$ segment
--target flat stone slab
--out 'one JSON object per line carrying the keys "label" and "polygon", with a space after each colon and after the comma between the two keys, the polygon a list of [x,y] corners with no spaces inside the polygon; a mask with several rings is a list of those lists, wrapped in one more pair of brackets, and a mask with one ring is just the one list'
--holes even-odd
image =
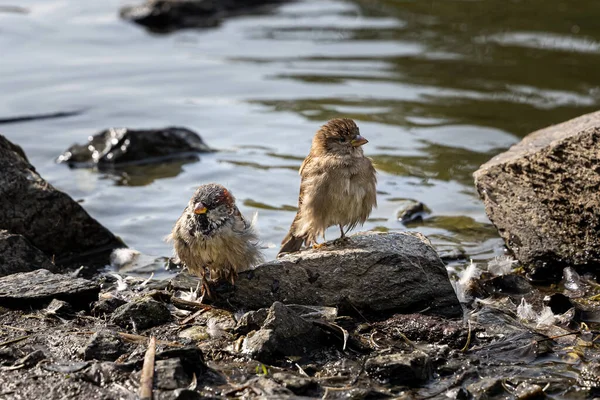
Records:
{"label": "flat stone slab", "polygon": [[[215,289],[219,296],[218,304],[227,305],[242,309],[268,308],[276,301],[289,304],[335,306],[349,311],[380,314],[405,313],[419,312],[447,317],[462,317],[462,308],[450,283],[446,269],[438,255],[424,236],[405,233],[381,233],[370,232],[353,235],[346,242],[331,242],[319,249],[310,249],[286,255],[278,259],[259,265],[253,270],[240,273],[233,288],[225,283]],[[186,290],[197,287],[198,279],[187,274],[180,274],[172,280],[172,286]]]}
{"label": "flat stone slab", "polygon": [[600,259],[600,112],[595,112],[532,133],[507,151],[495,157],[483,165],[474,174],[475,182],[480,195],[484,202],[487,215],[497,228],[506,245],[534,276],[540,279],[560,279],[562,268],[569,266],[594,269]]}
{"label": "flat stone slab", "polygon": [[48,303],[53,299],[63,300],[78,308],[85,308],[93,301],[98,299],[100,287],[97,283],[81,278],[73,278],[68,275],[63,275],[55,274],[43,269],[31,272],[19,273],[0,278],[0,306],[15,308],[27,308]]}

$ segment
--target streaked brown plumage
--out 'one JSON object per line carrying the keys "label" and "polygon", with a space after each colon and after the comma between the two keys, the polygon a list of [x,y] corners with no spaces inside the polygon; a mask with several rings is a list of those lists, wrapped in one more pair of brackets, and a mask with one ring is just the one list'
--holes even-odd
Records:
{"label": "streaked brown plumage", "polygon": [[301,180],[298,211],[287,235],[284,239],[279,254],[298,251],[303,245],[315,245],[318,238],[324,235],[326,229],[331,226],[339,225],[342,239],[348,231],[365,222],[376,203],[376,172],[370,160],[364,156],[361,146],[368,142],[360,134],[359,129],[352,119],[332,119],[320,128],[314,136],[310,152],[300,168]]}
{"label": "streaked brown plumage", "polygon": [[205,184],[198,188],[174,226],[166,241],[173,241],[176,260],[186,265],[190,273],[203,277],[203,288],[210,293],[205,275],[208,270],[211,280],[227,279],[233,283],[238,272],[248,269],[262,261],[262,256],[259,249],[257,236],[252,223],[245,220],[235,204],[235,198],[226,188],[217,184]]}

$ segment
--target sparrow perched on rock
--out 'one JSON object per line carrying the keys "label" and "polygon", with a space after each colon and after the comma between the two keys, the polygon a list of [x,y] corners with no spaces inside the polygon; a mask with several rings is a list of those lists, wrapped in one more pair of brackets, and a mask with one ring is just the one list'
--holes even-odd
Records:
{"label": "sparrow perched on rock", "polygon": [[376,202],[376,172],[370,160],[364,156],[361,146],[369,142],[360,135],[359,129],[352,119],[332,119],[320,128],[314,136],[310,152],[300,167],[301,180],[298,211],[287,235],[284,239],[279,254],[298,251],[302,245],[316,245],[317,238],[324,235],[326,229],[331,226],[339,225],[342,240],[347,232],[359,224],[364,224]]}
{"label": "sparrow perched on rock", "polygon": [[238,272],[248,269],[262,261],[262,257],[258,244],[258,238],[253,226],[253,222],[248,222],[242,215],[235,204],[235,198],[226,188],[218,184],[211,183],[200,186],[195,192],[182,214],[175,224],[167,240],[174,242],[174,251],[176,258],[186,266],[191,273],[202,277],[203,283],[203,291],[210,296],[210,291],[205,274],[209,271],[211,280],[227,279],[233,284]]}

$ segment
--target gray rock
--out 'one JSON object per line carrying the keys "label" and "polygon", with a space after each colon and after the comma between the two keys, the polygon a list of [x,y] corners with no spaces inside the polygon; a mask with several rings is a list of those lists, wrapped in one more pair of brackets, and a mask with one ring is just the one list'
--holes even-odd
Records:
{"label": "gray rock", "polygon": [[126,301],[116,297],[112,297],[108,298],[103,298],[93,303],[91,310],[91,314],[97,317],[105,315],[111,314],[119,307],[127,303]]}
{"label": "gray rock", "polygon": [[517,385],[515,390],[514,395],[517,400],[525,400],[540,399],[547,398],[541,386],[536,384],[526,382],[522,382]]}
{"label": "gray rock", "polygon": [[246,334],[253,330],[257,330],[261,327],[268,315],[269,309],[263,308],[255,311],[250,311],[246,313],[239,319],[235,328],[235,332],[239,334]]}
{"label": "gray rock", "polygon": [[597,191],[600,186],[600,112],[595,112],[532,133],[507,151],[495,157],[482,166],[474,174],[476,186],[485,204],[487,214],[514,255],[537,279],[555,279],[560,277],[560,271],[566,266],[595,268],[600,259],[600,198]]}
{"label": "gray rock", "polygon": [[395,384],[411,386],[417,386],[427,381],[432,376],[432,366],[430,358],[423,352],[416,350],[411,353],[399,353],[376,356],[368,359],[365,364],[365,370],[369,375],[385,382],[389,382]]}
{"label": "gray rock", "polygon": [[73,145],[57,158],[57,162],[65,162],[71,167],[87,167],[94,166],[111,168],[117,165],[143,164],[161,162],[172,159],[196,157],[198,153],[213,152],[204,142],[198,134],[188,129],[179,127],[168,127],[160,129],[139,130],[124,128],[113,128],[105,130],[89,138],[89,142],[82,145]]}
{"label": "gray rock", "polygon": [[110,250],[119,247],[123,247],[123,243],[94,219],[76,202],[66,194],[56,189],[42,178],[27,160],[21,149],[0,135],[0,204],[0,226],[13,234],[23,235],[31,244],[40,250],[58,266],[62,265],[79,267],[84,259],[87,266],[102,267],[107,264]]}
{"label": "gray rock", "polygon": [[81,278],[74,278],[68,275],[63,275],[55,274],[43,269],[31,272],[19,273],[0,278],[0,306],[15,308],[27,308],[47,303],[54,299],[64,300],[72,305],[76,305],[85,308],[93,301],[97,299],[100,289],[97,283]]}
{"label": "gray rock", "polygon": [[192,376],[195,374],[198,378],[208,370],[207,364],[206,365],[202,351],[198,347],[192,346],[186,346],[188,347],[174,348],[166,350],[156,353],[156,360],[179,359],[185,371],[188,376]]}
{"label": "gray rock", "polygon": [[168,390],[172,390],[185,387],[189,385],[191,381],[191,377],[187,375],[180,359],[168,359],[166,360],[160,360],[155,362],[155,386],[160,389]]}
{"label": "gray rock", "polygon": [[18,360],[13,364],[16,366],[22,366],[25,368],[30,368],[35,366],[41,361],[45,359],[46,357],[42,350],[36,350],[31,353],[25,356]]}
{"label": "gray rock", "polygon": [[177,29],[193,27],[210,27],[217,26],[222,18],[231,14],[237,14],[244,10],[258,7],[267,4],[280,3],[285,0],[222,0],[218,1],[196,0],[146,0],[143,4],[135,6],[124,6],[120,12],[121,17],[145,26],[154,31],[169,31]]}
{"label": "gray rock", "polygon": [[111,318],[111,322],[116,324],[124,328],[131,328],[135,330],[144,330],[167,322],[171,319],[171,315],[167,307],[163,303],[147,298],[139,300],[122,305],[115,310]]}
{"label": "gray rock", "polygon": [[481,399],[481,400],[493,398],[502,394],[505,394],[505,390],[502,382],[503,378],[496,378],[484,377],[486,378],[481,378],[476,382],[467,386],[467,389],[471,395],[475,399]]}
{"label": "gray rock", "polygon": [[319,385],[315,380],[308,377],[300,376],[285,372],[277,372],[273,374],[273,379],[284,387],[288,389],[296,395],[302,396],[306,396],[315,395]]}
{"label": "gray rock", "polygon": [[406,224],[411,222],[418,221],[422,220],[423,218],[431,213],[431,211],[424,203],[411,199],[404,199],[399,202],[400,209],[397,212],[397,218],[401,223]]}
{"label": "gray rock", "polygon": [[[249,309],[269,308],[274,301],[306,305],[320,305],[338,307],[356,312],[384,314],[422,312],[447,317],[462,317],[462,310],[448,277],[447,271],[433,248],[422,239],[407,233],[380,233],[370,232],[353,235],[344,243],[329,242],[323,248],[300,251],[260,265],[256,269],[240,273],[233,288],[225,286],[216,289],[223,305]],[[172,280],[172,286],[184,290],[197,287],[198,279],[185,274],[181,274]]]}
{"label": "gray rock", "polygon": [[321,331],[311,323],[300,317],[290,309],[280,302],[274,302],[260,330],[252,333],[244,340],[243,345],[242,352],[257,360],[262,361],[267,363],[275,361],[280,356],[295,356],[304,355],[309,351],[322,345]]}
{"label": "gray rock", "polygon": [[126,351],[125,345],[120,336],[114,332],[105,330],[101,330],[92,335],[83,351],[83,356],[84,360],[114,361]]}
{"label": "gray rock", "polygon": [[20,272],[28,272],[39,269],[46,269],[52,271],[57,271],[49,258],[40,250],[31,244],[24,236],[11,233],[5,230],[0,230],[0,277]]}

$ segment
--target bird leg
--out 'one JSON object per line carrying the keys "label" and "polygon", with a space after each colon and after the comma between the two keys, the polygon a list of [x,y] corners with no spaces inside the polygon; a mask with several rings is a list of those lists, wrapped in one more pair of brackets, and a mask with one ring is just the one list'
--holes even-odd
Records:
{"label": "bird leg", "polygon": [[210,285],[208,279],[207,281],[206,277],[204,273],[202,276],[202,282],[201,295],[203,299],[206,296],[210,299],[214,298],[213,297],[210,289]]}
{"label": "bird leg", "polygon": [[343,227],[344,226],[340,224],[339,226],[340,228],[341,235],[339,239],[341,240],[345,239],[345,233]]}

